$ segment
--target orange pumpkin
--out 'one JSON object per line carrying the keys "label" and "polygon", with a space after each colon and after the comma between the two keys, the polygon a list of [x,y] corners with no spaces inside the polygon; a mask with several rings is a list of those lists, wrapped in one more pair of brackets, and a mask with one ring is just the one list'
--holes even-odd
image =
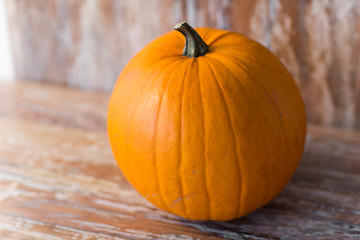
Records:
{"label": "orange pumpkin", "polygon": [[109,103],[108,116],[108,132],[111,145],[118,164],[127,179],[142,196],[161,209],[191,220],[229,220],[243,216],[265,205],[280,192],[292,176],[300,160],[303,150],[306,132],[306,122],[304,106],[299,90],[291,75],[281,62],[268,49],[256,42],[238,33],[215,29],[204,28],[192,29],[186,22],[177,25],[174,31],[168,33],[155,40],[138,53],[128,64],[120,75],[115,86]]}

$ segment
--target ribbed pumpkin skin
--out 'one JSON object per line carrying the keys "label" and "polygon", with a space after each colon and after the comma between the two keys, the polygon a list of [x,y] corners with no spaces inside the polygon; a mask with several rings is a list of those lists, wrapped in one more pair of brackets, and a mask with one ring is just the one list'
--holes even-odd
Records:
{"label": "ribbed pumpkin skin", "polygon": [[181,55],[186,40],[180,33],[173,31],[155,40],[147,46],[130,61],[119,77],[110,99],[108,113],[108,133],[115,158],[124,175],[140,194],[159,208],[188,219],[197,220],[229,220],[243,216],[266,204],[280,192],[292,176],[300,160],[305,142],[306,128],[306,120],[303,102],[297,86],[290,74],[280,61],[268,50],[260,44],[237,33],[198,27],[197,32],[209,46],[209,54],[196,58],[191,58]]}

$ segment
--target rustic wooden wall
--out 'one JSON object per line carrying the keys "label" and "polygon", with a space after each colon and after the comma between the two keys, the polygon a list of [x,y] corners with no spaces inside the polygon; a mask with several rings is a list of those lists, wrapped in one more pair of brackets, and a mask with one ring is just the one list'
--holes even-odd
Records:
{"label": "rustic wooden wall", "polygon": [[40,81],[63,83],[84,89],[110,91],[118,75],[128,60],[146,44],[156,37],[170,30],[178,22],[185,19],[193,26],[207,26],[235,30],[261,42],[281,58],[293,74],[301,89],[305,102],[309,121],[322,124],[360,129],[360,0],[256,0],[252,1],[238,0],[99,0],[6,0],[17,77]]}

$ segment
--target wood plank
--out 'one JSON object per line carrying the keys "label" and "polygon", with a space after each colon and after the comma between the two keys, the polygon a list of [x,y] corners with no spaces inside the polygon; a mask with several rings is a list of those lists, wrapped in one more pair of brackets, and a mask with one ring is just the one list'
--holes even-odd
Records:
{"label": "wood plank", "polygon": [[121,239],[123,238],[115,237],[93,232],[89,232],[83,231],[73,228],[66,227],[58,224],[55,225],[24,218],[17,217],[13,217],[8,215],[0,215],[0,223],[1,221],[0,229],[1,237],[8,240],[17,239],[26,239],[49,240],[76,239],[84,239],[95,240],[100,238],[106,240],[110,240]]}
{"label": "wood plank", "polygon": [[[64,87],[58,86],[53,86],[50,84],[38,85],[22,81],[15,84],[9,83],[1,83],[3,87],[0,90],[0,115],[9,117],[22,118],[42,123],[62,125],[84,129],[103,131],[106,129],[107,103],[110,95],[96,93],[92,93],[91,95]],[[50,102],[49,99],[55,99]]]}
{"label": "wood plank", "polygon": [[[360,234],[360,189],[358,185],[360,181],[360,132],[309,125],[306,148],[300,165],[291,181],[279,195],[264,207],[242,218],[227,222],[205,221],[189,221],[157,209],[140,196],[127,182],[120,172],[112,155],[104,127],[99,127],[99,122],[86,120],[88,116],[97,116],[101,125],[105,126],[105,118],[99,117],[106,112],[106,107],[108,95],[81,91],[45,84],[37,84],[19,81],[15,83],[0,83],[0,236],[4,239],[356,239]],[[53,113],[61,110],[66,118],[58,120]],[[80,120],[73,124],[74,119],[83,119],[86,126],[82,126]],[[39,108],[43,109],[41,114],[37,114]]]}

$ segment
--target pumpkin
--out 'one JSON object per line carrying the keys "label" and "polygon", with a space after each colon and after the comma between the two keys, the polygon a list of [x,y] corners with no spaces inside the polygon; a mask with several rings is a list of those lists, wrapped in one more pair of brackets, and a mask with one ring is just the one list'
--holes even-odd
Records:
{"label": "pumpkin", "polygon": [[202,28],[193,29],[188,23],[182,22],[172,31],[156,39],[139,52],[124,68],[115,85],[109,102],[108,113],[108,133],[114,156],[125,177],[142,196],[159,208],[187,219],[196,220],[218,220],[225,221],[241,217],[265,205],[279,193],[291,178],[300,160],[304,146],[306,131],[306,119],[303,101],[298,88],[291,75],[278,58],[262,45],[238,33],[218,29]]}

